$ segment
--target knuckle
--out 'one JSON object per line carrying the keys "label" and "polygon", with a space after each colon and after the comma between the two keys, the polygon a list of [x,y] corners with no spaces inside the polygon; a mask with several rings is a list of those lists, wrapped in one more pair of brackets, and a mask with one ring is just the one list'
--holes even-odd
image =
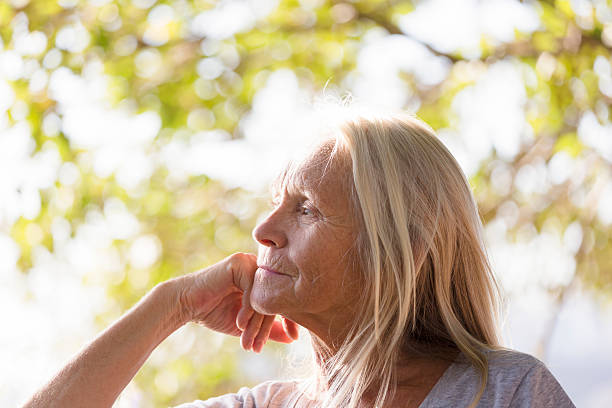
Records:
{"label": "knuckle", "polygon": [[238,254],[231,254],[227,259],[226,265],[228,270],[232,270],[238,266],[240,262],[240,258],[239,258]]}
{"label": "knuckle", "polygon": [[252,254],[242,252],[238,252],[231,255],[226,258],[226,266],[229,271],[232,271],[236,269],[243,268],[252,264],[256,263],[256,257]]}
{"label": "knuckle", "polygon": [[240,256],[239,253],[233,253],[235,254],[231,254],[227,259],[229,263],[233,263],[238,261],[240,260]]}
{"label": "knuckle", "polygon": [[245,261],[246,257],[244,256],[247,254],[240,252],[230,255],[227,259],[228,265],[234,267],[238,266]]}

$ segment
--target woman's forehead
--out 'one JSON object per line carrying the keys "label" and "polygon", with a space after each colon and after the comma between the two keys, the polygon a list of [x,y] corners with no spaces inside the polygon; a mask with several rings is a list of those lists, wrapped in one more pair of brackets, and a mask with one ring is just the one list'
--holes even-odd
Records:
{"label": "woman's forehead", "polygon": [[289,193],[296,192],[309,192],[315,194],[325,193],[325,190],[335,189],[339,194],[341,187],[345,184],[346,174],[346,170],[340,163],[341,161],[329,145],[320,145],[302,160],[298,162],[290,162],[280,173],[272,185],[272,193],[277,195],[285,191]]}
{"label": "woman's forehead", "polygon": [[[321,181],[321,177],[315,177],[315,173],[320,173],[311,166],[304,166],[303,163],[298,163],[292,162],[287,165],[276,178],[272,185],[272,192],[275,196],[285,192],[292,194],[314,190],[318,190]],[[317,183],[314,181],[316,180],[320,181]]]}

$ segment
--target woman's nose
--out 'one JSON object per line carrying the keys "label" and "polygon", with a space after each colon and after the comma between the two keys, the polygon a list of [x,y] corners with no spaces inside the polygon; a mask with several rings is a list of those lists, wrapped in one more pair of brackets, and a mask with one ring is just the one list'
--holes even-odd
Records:
{"label": "woman's nose", "polygon": [[257,225],[254,229],[252,234],[254,239],[261,244],[268,247],[280,248],[285,246],[287,243],[287,237],[283,231],[281,223],[279,219],[279,213],[274,212]]}

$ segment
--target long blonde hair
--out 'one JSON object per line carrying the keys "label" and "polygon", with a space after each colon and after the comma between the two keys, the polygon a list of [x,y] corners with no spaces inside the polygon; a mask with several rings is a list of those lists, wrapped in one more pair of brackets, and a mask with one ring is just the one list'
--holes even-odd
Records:
{"label": "long blonde hair", "polygon": [[373,406],[380,407],[392,400],[397,380],[396,366],[403,355],[421,355],[451,358],[460,350],[481,375],[481,387],[471,405],[476,406],[485,388],[487,380],[487,350],[499,348],[497,321],[499,307],[497,286],[488,261],[482,238],[482,224],[467,180],[455,159],[426,124],[408,114],[370,115],[359,114],[344,120],[335,133],[335,147],[331,159],[349,160],[352,168],[352,200],[359,233],[353,254],[362,273],[363,289],[362,319],[356,319],[348,336],[337,352],[323,359],[321,373],[329,387],[316,405],[328,408],[356,408],[365,394],[373,389],[378,390]]}

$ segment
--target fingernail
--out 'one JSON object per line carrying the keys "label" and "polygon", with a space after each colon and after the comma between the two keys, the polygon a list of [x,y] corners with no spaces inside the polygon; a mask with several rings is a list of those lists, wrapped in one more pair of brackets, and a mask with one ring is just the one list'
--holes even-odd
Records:
{"label": "fingernail", "polygon": [[254,342],[253,347],[253,351],[260,353],[262,349],[263,346],[262,341],[258,340],[259,341]]}

